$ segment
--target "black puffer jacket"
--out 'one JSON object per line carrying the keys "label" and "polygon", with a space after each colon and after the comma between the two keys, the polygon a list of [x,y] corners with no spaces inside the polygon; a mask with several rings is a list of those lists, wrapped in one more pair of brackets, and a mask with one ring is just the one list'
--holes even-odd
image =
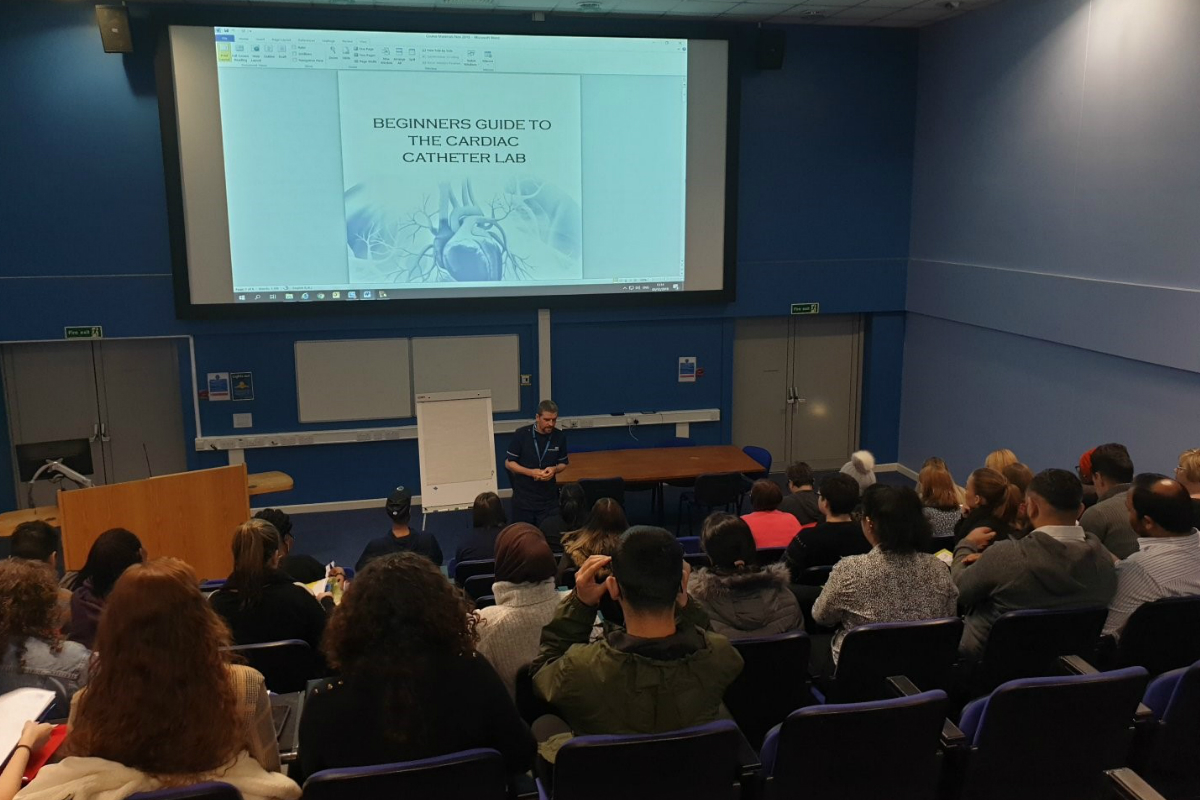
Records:
{"label": "black puffer jacket", "polygon": [[762,569],[757,568],[740,570],[732,573],[703,569],[693,572],[689,581],[688,592],[710,615],[713,631],[732,639],[776,635],[802,627],[803,619],[797,600],[788,587],[789,575],[786,565],[774,564]]}

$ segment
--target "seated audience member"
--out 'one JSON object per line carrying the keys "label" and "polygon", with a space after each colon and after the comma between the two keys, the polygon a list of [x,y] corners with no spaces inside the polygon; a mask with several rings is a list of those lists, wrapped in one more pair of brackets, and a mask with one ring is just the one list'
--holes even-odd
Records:
{"label": "seated audience member", "polygon": [[1193,526],[1200,528],[1200,448],[1194,448],[1183,452],[1180,456],[1178,464],[1175,470],[1175,477],[1187,490],[1193,502]]}
{"label": "seated audience member", "polygon": [[43,768],[18,797],[22,800],[100,800],[204,781],[232,783],[246,800],[294,800],[301,795],[297,783],[277,772],[279,763],[270,707],[261,675],[248,667],[229,664],[228,630],[204,600],[192,569],[176,559],[160,559],[130,567],[111,592],[97,635],[97,657],[88,687],[76,695],[71,707],[70,730],[63,749],[69,757]]}
{"label": "seated audience member", "polygon": [[1126,498],[1131,525],[1139,536],[1139,550],[1116,564],[1117,587],[1103,632],[1118,638],[1128,619],[1140,605],[1166,597],[1200,595],[1200,536],[1193,524],[1191,498],[1180,483],[1157,474],[1142,474],[1135,477]]}
{"label": "seated audience member", "polygon": [[[931,468],[951,474],[945,461],[939,457],[928,457],[922,466],[922,469]],[[954,482],[955,491],[958,499],[958,503],[960,506],[965,503],[965,488]]]}
{"label": "seated audience member", "polygon": [[[540,653],[532,665],[535,693],[561,713],[562,721],[544,718],[535,723],[542,755],[553,764],[558,747],[573,735],[658,733],[676,730],[728,717],[721,703],[726,689],[741,672],[743,660],[726,638],[703,630],[706,617],[689,598],[686,590],[689,574],[678,539],[658,527],[634,526],[622,536],[615,555],[589,557],[577,575],[576,588],[559,607],[552,622],[543,630]],[[615,629],[599,640],[589,643],[599,604],[605,596],[615,599],[623,610],[625,627]],[[600,581],[600,576],[611,564],[611,575]]]}
{"label": "seated audience member", "polygon": [[835,565],[812,611],[814,620],[821,625],[837,628],[831,644],[833,661],[836,665],[842,642],[849,631],[863,624],[933,619],[954,616],[957,610],[957,592],[944,563],[925,552],[932,531],[915,491],[909,488],[878,485],[867,489],[863,496],[862,531],[872,548],[869,553],[844,557]]}
{"label": "seated audience member", "polygon": [[442,566],[443,554],[435,537],[427,533],[410,530],[411,512],[411,494],[404,486],[394,489],[385,505],[385,510],[392,522],[392,528],[390,534],[369,541],[355,566],[356,572],[360,571],[374,558],[395,553],[412,552],[426,557],[436,566]]}
{"label": "seated audience member", "polygon": [[472,528],[456,549],[455,556],[452,565],[465,561],[494,559],[498,533],[507,525],[506,516],[500,498],[493,492],[483,492],[475,498],[472,508]]}
{"label": "seated audience member", "polygon": [[538,526],[554,552],[562,552],[564,537],[570,532],[579,530],[587,524],[589,519],[589,509],[584,489],[577,483],[564,484],[559,491],[559,503],[557,512],[546,517]]}
{"label": "seated audience member", "polygon": [[71,696],[88,681],[91,652],[78,642],[63,641],[57,586],[52,572],[42,563],[23,559],[0,560],[0,668],[0,694],[22,687],[35,687],[57,691],[57,711],[65,713]]}
{"label": "seated audience member", "polygon": [[1083,502],[1085,510],[1096,504],[1098,500],[1092,477],[1091,458],[1095,448],[1092,448],[1081,455],[1079,461],[1077,468],[1077,473],[1083,486]]}
{"label": "seated audience member", "polygon": [[742,517],[751,530],[757,548],[785,547],[801,529],[799,521],[791,514],[778,510],[783,497],[782,493],[777,484],[770,480],[762,479],[754,481],[750,491],[750,497],[752,512]]}
{"label": "seated audience member", "polygon": [[[59,574],[58,550],[60,538],[58,529],[41,520],[33,520],[16,525],[10,538],[10,558],[43,563],[48,566],[56,580]],[[58,591],[58,601],[62,624],[67,625],[70,619],[71,589],[61,587]]]}
{"label": "seated audience member", "polygon": [[1004,468],[1011,465],[1019,462],[1019,460],[1013,451],[1009,449],[1000,449],[989,453],[985,460],[984,467],[1002,473]]}
{"label": "seated audience member", "polygon": [[859,485],[861,491],[876,483],[875,466],[875,460],[873,454],[865,450],[853,452],[850,460],[840,468],[840,473],[850,475]]}
{"label": "seated audience member", "polygon": [[1030,528],[1028,517],[1024,505],[1024,497],[1029,485],[1033,478],[1033,472],[1029,467],[1019,462],[1003,468],[1002,473],[1012,487],[1016,487],[1015,497],[1020,498],[1012,527],[1011,538],[1019,538],[1029,532]]}
{"label": "seated audience member", "polygon": [[476,651],[476,619],[468,602],[429,560],[407,552],[374,559],[352,582],[331,619],[324,646],[328,661],[342,676],[319,685],[305,704],[299,732],[300,758],[298,780],[324,769],[385,764],[426,758],[474,748],[494,748],[501,753],[511,774],[526,771],[532,764],[536,744],[494,668]]}
{"label": "seated audience member", "polygon": [[99,620],[106,599],[118,579],[127,568],[145,560],[146,553],[137,536],[128,530],[117,528],[102,533],[93,544],[83,567],[74,577],[72,584],[71,619],[68,629],[68,638],[92,649]]}
{"label": "seated audience member", "polygon": [[845,556],[870,552],[871,546],[864,537],[861,526],[851,517],[860,497],[858,483],[849,476],[838,473],[826,477],[821,481],[819,499],[820,508],[825,516],[823,522],[799,532],[788,545],[785,554],[785,562],[789,569],[793,583],[800,583],[803,570],[816,566],[831,566]]}
{"label": "seated audience member", "polygon": [[310,555],[297,554],[293,551],[295,542],[290,516],[280,509],[268,508],[256,513],[253,518],[264,520],[272,524],[279,533],[281,558],[278,568],[296,581],[302,583],[312,583],[326,578],[326,566]]}
{"label": "seated audience member", "polygon": [[561,561],[560,570],[572,567],[581,567],[588,558],[594,555],[614,555],[621,536],[629,527],[625,513],[620,504],[610,498],[600,498],[594,505],[585,526],[578,530],[566,532],[563,537],[564,555]]}
{"label": "seated audience member", "polygon": [[802,627],[803,618],[795,596],[789,589],[789,575],[786,565],[778,563],[763,567],[757,566],[755,541],[747,522],[730,514],[717,512],[710,515],[705,521],[701,538],[702,548],[712,561],[712,567],[691,572],[688,588],[690,596],[703,607],[710,619],[713,631],[733,639],[776,635]]}
{"label": "seated audience member", "polygon": [[477,610],[480,620],[477,629],[479,635],[478,650],[492,664],[510,694],[515,696],[515,677],[519,668],[533,661],[538,652],[542,628],[550,622],[562,597],[557,591],[555,579],[557,568],[554,556],[540,531],[529,523],[518,523],[506,527],[496,540],[496,568],[493,586],[495,605]]}
{"label": "seated audience member", "polygon": [[306,588],[295,583],[291,576],[279,570],[280,550],[279,535],[273,525],[263,519],[250,519],[235,531],[232,544],[234,567],[224,586],[211,596],[210,601],[213,607],[229,626],[235,643],[240,645],[294,639],[304,640],[315,650],[319,648],[326,621],[326,613],[321,604]]}
{"label": "seated audience member", "polygon": [[960,540],[971,531],[983,527],[989,528],[1001,540],[1009,538],[1015,531],[1015,524],[1022,499],[1018,489],[1007,480],[1001,472],[986,467],[973,471],[968,479],[966,489],[966,502],[963,507],[961,519],[955,524],[955,540]]}
{"label": "seated audience member", "polygon": [[953,537],[956,524],[962,517],[955,485],[949,472],[932,467],[924,467],[919,474],[916,489],[923,506],[923,514],[930,522],[933,539],[940,540]]}
{"label": "seated audience member", "polygon": [[1128,452],[1124,445],[1113,443],[1099,446],[1092,452],[1091,465],[1092,478],[1098,497],[1098,502],[1083,512],[1079,519],[1079,524],[1087,532],[1097,537],[1116,559],[1122,559],[1137,551],[1138,545],[1137,535],[1131,526],[1125,498],[1134,474],[1134,467]]}
{"label": "seated audience member", "polygon": [[808,464],[804,462],[795,462],[787,468],[788,493],[781,502],[778,510],[794,515],[802,526],[817,523],[823,520],[824,516],[819,510],[817,493],[814,488],[814,475]]}
{"label": "seated audience member", "polygon": [[959,591],[959,601],[967,610],[962,650],[966,656],[980,658],[992,624],[1004,612],[1021,609],[1066,608],[1109,604],[1117,587],[1113,559],[1096,537],[1086,532],[1076,523],[1081,507],[1082,486],[1075,474],[1061,469],[1047,469],[1035,476],[1027,491],[1025,501],[1027,513],[1034,530],[1023,538],[992,542],[995,534],[985,528],[972,531],[955,546],[952,574]]}

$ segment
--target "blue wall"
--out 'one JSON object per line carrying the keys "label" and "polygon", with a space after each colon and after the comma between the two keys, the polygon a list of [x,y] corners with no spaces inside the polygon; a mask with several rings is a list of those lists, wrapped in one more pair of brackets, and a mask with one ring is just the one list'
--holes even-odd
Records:
{"label": "blue wall", "polygon": [[[738,292],[736,303],[672,308],[555,312],[553,319],[554,396],[568,414],[718,407],[725,421],[692,426],[693,437],[702,442],[730,441],[732,319],[785,314],[791,301],[819,301],[825,313],[868,313],[868,361],[864,370],[863,442],[884,462],[896,458],[911,187],[917,39],[914,31],[800,27],[789,29],[786,67],[771,73],[746,68],[741,81]],[[522,371],[537,375],[535,312],[452,313],[330,317],[259,322],[181,321],[174,318],[162,158],[147,9],[134,8],[138,52],[130,57],[102,53],[90,5],[11,1],[0,6],[0,152],[4,153],[5,202],[0,205],[0,340],[58,339],[65,324],[102,324],[107,336],[193,335],[199,372],[252,370],[258,398],[244,408],[255,414],[253,433],[303,429],[296,418],[292,347],[296,339],[510,332],[521,336]],[[398,481],[416,482],[415,442],[248,450],[250,470],[283,469],[297,478],[295,491],[271,499],[282,504],[378,497]],[[171,12],[222,24],[387,25],[400,30],[430,18],[383,11],[171,7]],[[444,18],[447,24],[485,24],[503,32],[528,32],[527,15]],[[205,435],[232,433],[231,403],[201,403]],[[696,355],[706,375],[694,385],[678,384],[674,370],[679,355]],[[628,441],[628,431],[617,429],[572,434],[580,445],[599,446]],[[548,32],[587,33],[596,22],[575,17],[537,28]],[[13,505],[8,459],[0,459],[0,509]],[[748,65],[754,29],[745,25],[735,43],[735,59]],[[659,35],[663,26],[642,21],[622,23],[625,34]],[[192,467],[226,464],[223,452],[191,454]],[[531,416],[537,399],[531,389],[522,394],[523,416]],[[664,427],[636,433],[640,437],[674,435]]]}
{"label": "blue wall", "polygon": [[928,455],[943,455],[961,478],[994,447],[1011,447],[1034,468],[1072,465],[1083,451],[1104,441],[1125,441],[1138,467],[1170,472],[1180,451],[1200,444],[1200,418],[1196,402],[1200,381],[1200,279],[1197,222],[1200,218],[1200,52],[1200,4],[1190,0],[1012,0],[922,31],[907,322],[903,379],[901,461],[917,468]]}

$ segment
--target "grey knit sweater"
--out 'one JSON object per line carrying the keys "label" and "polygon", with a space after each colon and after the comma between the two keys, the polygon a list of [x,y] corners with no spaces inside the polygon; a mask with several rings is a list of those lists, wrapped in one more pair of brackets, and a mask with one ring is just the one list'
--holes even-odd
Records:
{"label": "grey knit sweater", "polygon": [[497,605],[478,610],[480,622],[477,628],[479,636],[478,650],[489,661],[504,683],[511,696],[515,696],[515,676],[520,667],[530,663],[538,655],[542,628],[551,621],[560,602],[565,595],[557,592],[553,578],[539,583],[512,583],[497,580],[492,586]]}

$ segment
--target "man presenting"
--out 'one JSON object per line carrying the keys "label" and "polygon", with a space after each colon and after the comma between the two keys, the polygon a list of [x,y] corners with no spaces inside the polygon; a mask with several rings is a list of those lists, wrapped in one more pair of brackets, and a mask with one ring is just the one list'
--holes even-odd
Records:
{"label": "man presenting", "polygon": [[539,404],[534,424],[520,428],[515,432],[507,450],[505,466],[511,473],[513,522],[526,522],[536,525],[557,511],[558,497],[556,476],[569,464],[565,434],[555,428],[558,417],[558,407],[552,400],[544,400]]}

